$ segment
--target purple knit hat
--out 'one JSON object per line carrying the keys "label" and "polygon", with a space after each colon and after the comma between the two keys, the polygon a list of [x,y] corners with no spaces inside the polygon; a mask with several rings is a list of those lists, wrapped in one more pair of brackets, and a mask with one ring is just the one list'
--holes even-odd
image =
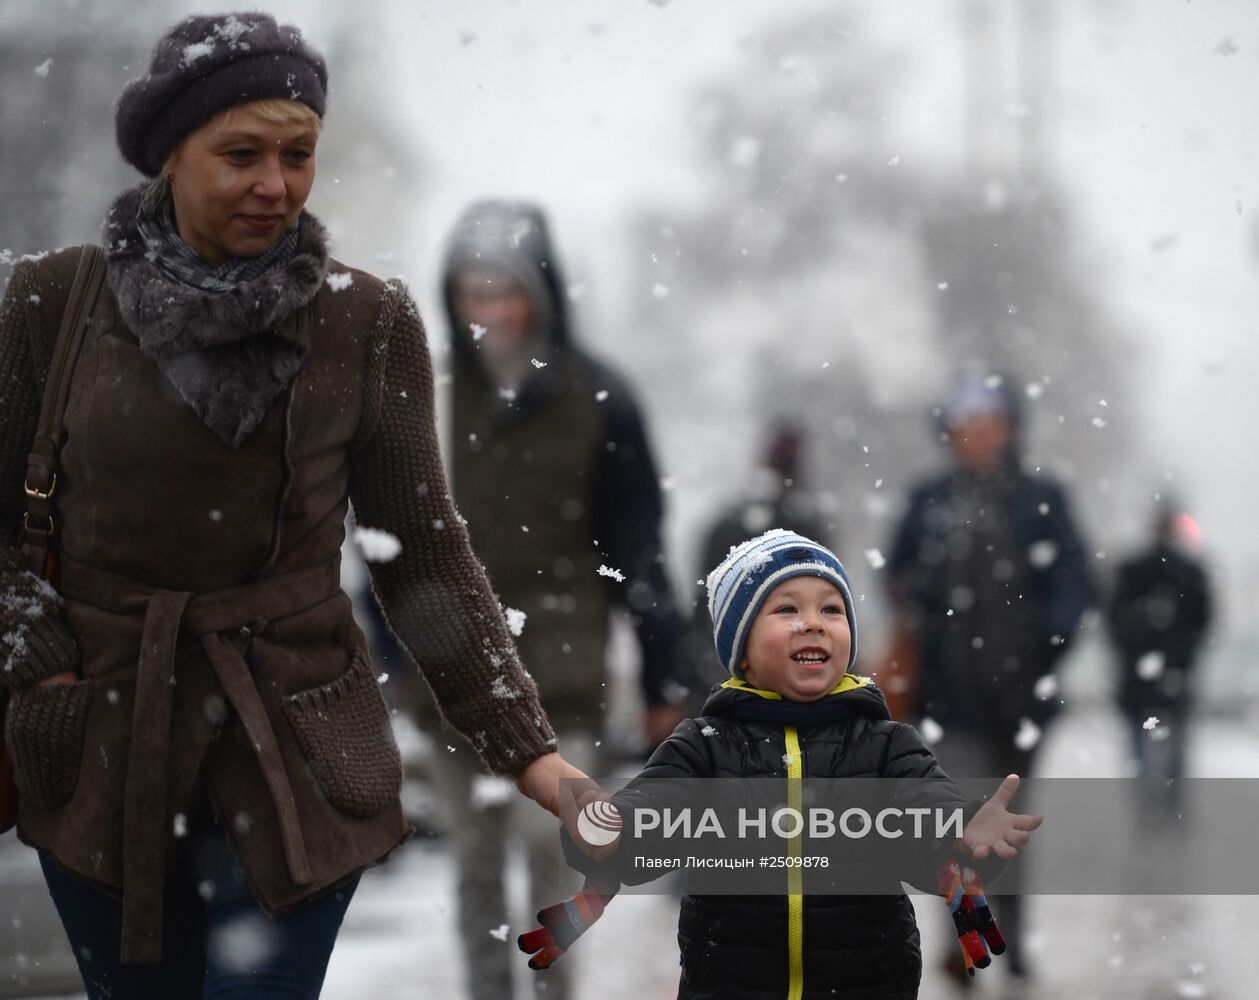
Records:
{"label": "purple knit hat", "polygon": [[323,118],[328,75],[323,57],[305,42],[296,26],[278,25],[272,16],[252,11],[217,15],[190,16],[167,32],[155,45],[148,74],[128,83],[117,100],[116,137],[124,158],[150,178],[157,175],[170,154],[185,136],[228,108],[260,99],[285,98],[301,102]]}

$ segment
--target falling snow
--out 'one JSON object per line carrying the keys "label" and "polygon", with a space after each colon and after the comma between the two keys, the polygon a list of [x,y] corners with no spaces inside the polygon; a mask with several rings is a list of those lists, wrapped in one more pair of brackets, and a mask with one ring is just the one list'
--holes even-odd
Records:
{"label": "falling snow", "polygon": [[1136,672],[1139,678],[1144,681],[1154,681],[1163,673],[1165,662],[1165,655],[1158,651],[1150,651],[1142,655],[1138,660],[1136,666]]}
{"label": "falling snow", "polygon": [[942,726],[933,719],[929,717],[924,717],[921,721],[918,727],[919,732],[923,740],[928,746],[932,746],[940,742],[944,735],[944,730]]}
{"label": "falling snow", "polygon": [[504,609],[505,619],[509,630],[512,635],[518,637],[522,635],[527,617],[525,612],[517,609],[508,607]]}
{"label": "falling snow", "polygon": [[381,529],[366,527],[355,528],[353,539],[360,551],[364,560],[370,563],[387,563],[398,557],[402,550],[402,544],[396,536]]}
{"label": "falling snow", "polygon": [[1014,737],[1014,744],[1021,751],[1031,751],[1040,741],[1043,731],[1030,719],[1025,717],[1020,720],[1019,728]]}

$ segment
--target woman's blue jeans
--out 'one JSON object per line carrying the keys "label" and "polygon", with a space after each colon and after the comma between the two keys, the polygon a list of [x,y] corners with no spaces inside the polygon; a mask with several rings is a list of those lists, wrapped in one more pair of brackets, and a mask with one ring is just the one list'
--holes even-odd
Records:
{"label": "woman's blue jeans", "polygon": [[47,853],[40,856],[45,878],[75,954],[89,1000],[214,1000],[231,997],[235,1000],[314,1000],[319,996],[331,952],[359,877],[316,899],[271,917],[256,902],[247,879],[218,826],[212,823],[191,837],[165,882],[162,961],[156,964],[126,965],[120,964],[121,900],[64,872]]}

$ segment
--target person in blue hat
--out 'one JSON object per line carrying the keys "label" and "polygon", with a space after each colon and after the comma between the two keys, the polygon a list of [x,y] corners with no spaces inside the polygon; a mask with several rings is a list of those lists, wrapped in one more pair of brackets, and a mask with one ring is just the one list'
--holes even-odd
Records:
{"label": "person in blue hat", "polygon": [[[887,559],[887,578],[899,629],[916,664],[912,673],[911,720],[933,739],[933,751],[954,778],[986,778],[1013,772],[1029,775],[1041,734],[1059,707],[1054,670],[1079,630],[1083,614],[1096,598],[1085,545],[1073,519],[1065,489],[1050,476],[1023,470],[1020,457],[1021,399],[1010,379],[998,373],[972,372],[959,377],[934,420],[950,457],[947,469],[913,487]],[[1027,972],[1021,947],[1019,896],[1004,895],[997,906],[1011,941],[1009,968],[1016,976]],[[963,969],[950,956],[945,970],[965,980]],[[1002,886],[1009,892],[1016,878]]]}

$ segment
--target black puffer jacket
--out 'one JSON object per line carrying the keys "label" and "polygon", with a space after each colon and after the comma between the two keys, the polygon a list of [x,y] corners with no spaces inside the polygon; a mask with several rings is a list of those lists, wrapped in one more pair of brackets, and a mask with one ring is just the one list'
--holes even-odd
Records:
{"label": "black puffer jacket", "polygon": [[[896,1000],[917,997],[921,968],[919,936],[911,903],[904,893],[875,896],[807,895],[793,918],[790,896],[684,896],[679,924],[682,970],[679,1000],[780,1000],[790,995],[805,1000],[841,997],[850,1000]],[[612,798],[624,816],[652,802],[653,783],[676,778],[789,778],[850,778],[929,779],[933,804],[962,807],[967,821],[978,804],[965,802],[912,727],[890,721],[883,695],[868,678],[846,675],[831,695],[811,704],[795,704],[732,679],[713,690],[700,717],[684,721],[653,755],[643,772]],[[607,864],[624,883],[644,881],[643,872],[632,870],[634,847],[625,843]],[[936,858],[923,858],[914,874],[934,873]],[[609,876],[590,864],[585,870]],[[934,884],[917,886],[931,892]]]}

